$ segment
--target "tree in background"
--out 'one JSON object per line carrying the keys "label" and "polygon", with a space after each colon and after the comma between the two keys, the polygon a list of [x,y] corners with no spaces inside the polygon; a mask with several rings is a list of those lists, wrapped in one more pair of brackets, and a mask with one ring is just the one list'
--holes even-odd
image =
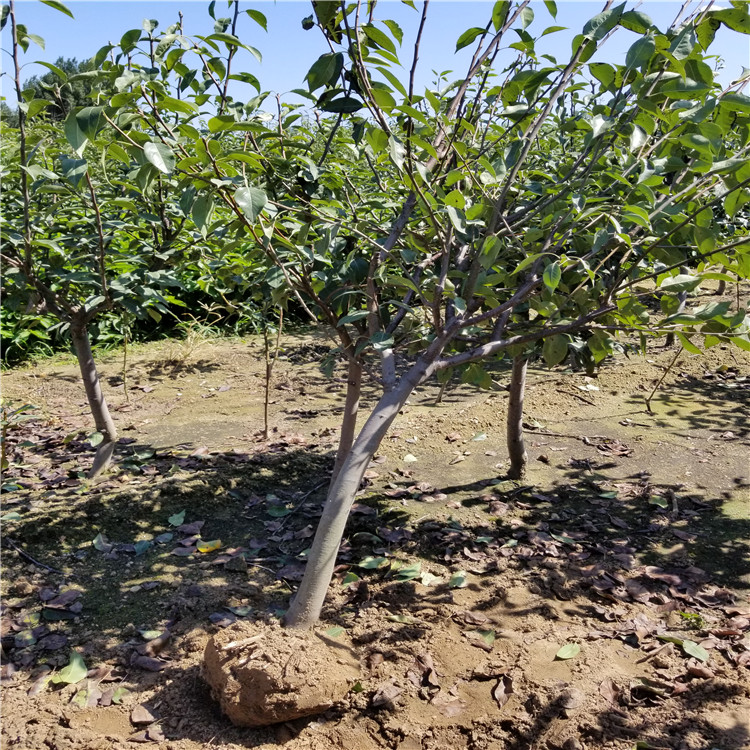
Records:
{"label": "tree in background", "polygon": [[180,261],[201,238],[187,212],[180,207],[179,195],[159,158],[146,159],[140,146],[135,160],[123,149],[113,145],[104,132],[107,117],[95,101],[112,96],[111,81],[99,72],[89,76],[91,104],[69,113],[62,126],[45,116],[51,105],[50,100],[34,98],[35,90],[21,90],[18,50],[38,39],[17,22],[15,4],[11,1],[6,18],[11,25],[15,85],[19,115],[18,129],[3,124],[2,260],[5,266],[4,288],[13,303],[55,320],[57,328],[69,334],[78,361],[95,428],[91,441],[97,449],[89,477],[96,477],[110,465],[118,434],[102,390],[88,334],[92,322],[104,312],[119,309],[134,317],[160,319],[170,306],[183,304],[168,291],[180,285],[175,271]]}

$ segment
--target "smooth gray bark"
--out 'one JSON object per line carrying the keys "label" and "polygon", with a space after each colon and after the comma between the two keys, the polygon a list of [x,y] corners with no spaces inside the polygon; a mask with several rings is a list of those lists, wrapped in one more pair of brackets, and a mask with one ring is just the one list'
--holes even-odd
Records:
{"label": "smooth gray bark", "polygon": [[117,437],[117,432],[102,391],[98,374],[91,349],[86,322],[78,320],[71,323],[71,336],[81,373],[91,413],[94,419],[96,430],[103,435],[103,441],[98,445],[93,464],[88,477],[95,478],[105,470],[110,465]]}
{"label": "smooth gray bark", "polygon": [[362,366],[355,358],[349,360],[346,397],[337,454],[331,479],[331,487],[334,483],[353,445],[354,441],[361,393],[362,375]]}
{"label": "smooth gray bark", "polygon": [[310,628],[318,621],[333,573],[337,554],[343,537],[347,520],[365,471],[395,419],[414,389],[425,377],[445,344],[443,340],[434,342],[415,365],[402,377],[394,389],[384,394],[374,408],[348,453],[335,480],[331,486],[328,495],[308,559],[303,579],[284,620],[285,627],[295,628]]}
{"label": "smooth gray bark", "polygon": [[512,479],[519,479],[523,477],[526,468],[528,457],[524,442],[523,423],[523,408],[525,393],[525,387],[528,359],[522,355],[517,355],[513,361],[506,428],[506,438],[510,461],[510,466],[507,476]]}

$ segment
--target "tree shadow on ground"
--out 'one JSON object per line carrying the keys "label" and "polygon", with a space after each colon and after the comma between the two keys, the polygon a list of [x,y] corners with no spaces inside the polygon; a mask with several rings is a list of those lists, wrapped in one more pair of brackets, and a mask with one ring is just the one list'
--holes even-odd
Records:
{"label": "tree shadow on ground", "polygon": [[[676,367],[676,378],[669,384],[661,386],[652,403],[654,411],[650,416],[656,426],[674,432],[708,433],[711,439],[719,439],[728,432],[734,433],[729,439],[747,439],[750,434],[750,424],[746,416],[750,411],[750,381],[747,374],[741,375],[738,367],[723,368],[716,372],[705,371],[701,377],[681,371]],[[643,409],[643,401],[638,397],[632,396],[628,402]]]}
{"label": "tree shadow on ground", "polygon": [[[57,576],[24,559],[6,556],[6,580],[13,596],[4,609],[3,645],[20,674],[29,675],[43,662],[55,668],[67,664],[69,649],[44,649],[44,639],[56,633],[81,650],[89,666],[102,661],[114,663],[137,689],[156,688],[167,736],[207,743],[219,732],[223,741],[250,746],[277,738],[276,730],[238,730],[219,717],[195,666],[181,667],[180,660],[198,653],[208,631],[243,617],[269,617],[282,611],[303,571],[304,557],[320,512],[332,457],[308,445],[282,442],[249,453],[219,452],[194,455],[132,443],[127,448],[135,459],[118,474],[93,487],[74,475],[39,492],[19,490],[9,506],[19,517],[6,532],[29,555],[65,572]],[[382,556],[385,560],[418,558],[440,570],[467,570],[475,579],[477,612],[495,607],[511,577],[536,591],[541,600],[515,611],[517,618],[534,614],[553,620],[569,610],[600,621],[612,603],[648,602],[655,607],[671,603],[688,612],[722,608],[732,597],[705,586],[708,576],[695,567],[674,530],[699,526],[704,535],[717,508],[688,498],[677,498],[679,512],[647,504],[652,495],[669,498],[668,489],[643,484],[643,478],[630,478],[631,490],[618,498],[607,497],[581,478],[549,489],[490,483],[490,479],[441,489],[479,519],[440,520],[446,505],[425,505],[431,516],[413,523],[394,499],[368,489],[354,508],[339,556],[340,571],[331,591],[339,591],[344,571],[354,571],[375,587],[394,615],[418,616],[428,608],[437,613],[452,600],[450,584],[418,591],[413,581],[399,581],[395,567],[369,573],[358,566],[366,556]],[[663,743],[685,731],[701,731],[698,719],[674,721],[667,727],[650,724],[643,711],[638,725],[618,726],[619,711],[605,711],[587,718],[588,741],[599,743],[646,737]],[[524,748],[549,731],[567,710],[556,694],[527,705],[528,727],[499,726],[507,747]],[[747,573],[749,521],[728,518],[724,530],[727,546],[713,544],[715,581],[730,583],[738,568]],[[177,644],[152,674],[139,659],[147,642],[138,632],[167,628]],[[386,634],[394,651],[409,649],[426,635],[423,625],[394,622]],[[222,541],[217,552],[172,554],[190,546],[191,524],[202,521],[200,538]],[[75,613],[69,605],[51,606],[43,589],[64,593],[66,585],[79,590],[82,609]],[[738,727],[719,731],[713,726],[711,735],[723,748],[741,748],[748,738]],[[324,613],[327,621],[346,623],[337,599]],[[700,687],[690,682],[689,691],[672,700],[698,701]],[[39,446],[38,450],[60,451],[51,460],[60,460],[71,444]],[[368,603],[365,594],[345,605],[353,613]],[[718,693],[703,697],[718,704],[732,696]],[[418,503],[423,490],[410,491],[403,481],[409,497]],[[682,552],[664,544],[673,539],[680,543]],[[646,572],[646,563],[660,569]]]}

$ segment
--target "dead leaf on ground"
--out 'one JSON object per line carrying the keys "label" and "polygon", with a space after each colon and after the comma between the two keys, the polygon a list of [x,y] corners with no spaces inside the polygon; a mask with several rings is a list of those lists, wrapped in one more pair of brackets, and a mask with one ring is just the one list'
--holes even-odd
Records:
{"label": "dead leaf on ground", "polygon": [[432,702],[436,707],[440,713],[447,717],[454,717],[460,715],[466,708],[466,702],[459,698],[447,698],[439,694]]}
{"label": "dead leaf on ground", "polygon": [[166,666],[165,662],[159,660],[155,658],[138,654],[135,651],[132,657],[131,656],[130,664],[148,671],[154,672],[161,671]]}
{"label": "dead leaf on ground", "polygon": [[610,677],[600,683],[599,688],[599,692],[611,706],[616,707],[618,703],[621,693],[619,688]]}
{"label": "dead leaf on ground", "polygon": [[376,709],[382,708],[391,710],[396,708],[395,701],[404,690],[392,681],[378,687],[371,700],[371,706]]}
{"label": "dead leaf on ground", "polygon": [[149,724],[157,720],[157,718],[144,704],[138,704],[132,710],[130,718],[131,722],[136,725],[143,724]]}
{"label": "dead leaf on ground", "polygon": [[502,708],[508,701],[513,693],[513,683],[512,678],[508,675],[502,675],[495,686],[492,690],[492,696],[497,703],[499,708]]}

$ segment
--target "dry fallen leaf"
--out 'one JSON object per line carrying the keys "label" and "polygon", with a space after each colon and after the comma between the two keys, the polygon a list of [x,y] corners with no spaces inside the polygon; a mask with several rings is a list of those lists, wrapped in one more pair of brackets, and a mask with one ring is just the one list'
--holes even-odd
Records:
{"label": "dry fallen leaf", "polygon": [[492,696],[497,703],[499,708],[502,708],[508,701],[513,693],[513,683],[512,678],[506,674],[501,676],[492,691]]}
{"label": "dry fallen leaf", "polygon": [[130,717],[131,723],[136,725],[143,724],[149,724],[157,720],[156,718],[146,706],[142,704],[138,704],[133,709]]}
{"label": "dry fallen leaf", "polygon": [[371,700],[371,706],[376,709],[382,708],[391,709],[395,709],[395,700],[404,690],[392,681],[378,687]]}

